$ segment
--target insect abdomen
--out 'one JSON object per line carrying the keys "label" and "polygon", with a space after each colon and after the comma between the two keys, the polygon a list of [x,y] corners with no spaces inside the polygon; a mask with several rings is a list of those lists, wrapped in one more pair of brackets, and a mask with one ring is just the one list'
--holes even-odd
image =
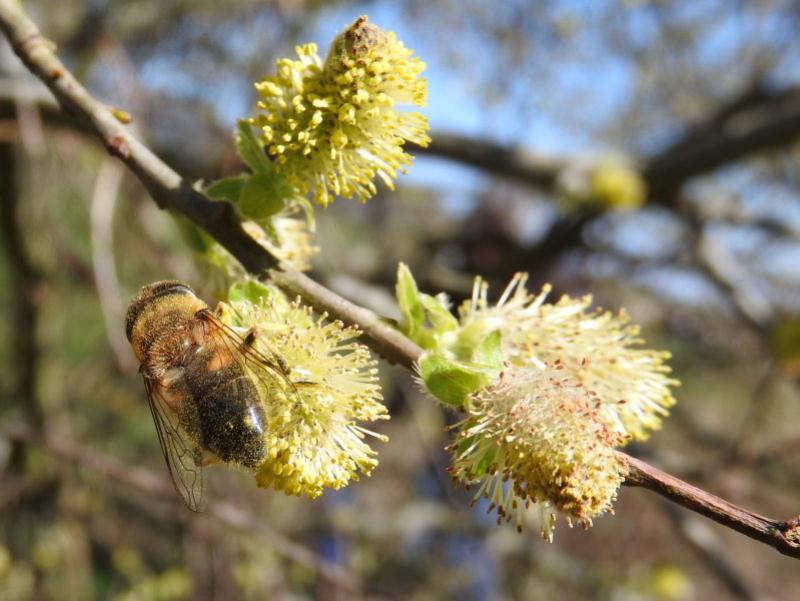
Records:
{"label": "insect abdomen", "polygon": [[236,463],[249,468],[255,468],[261,463],[266,452],[264,437],[266,419],[257,390],[238,363],[233,361],[219,367],[219,355],[212,350],[203,350],[198,353],[186,367],[186,380],[196,413],[196,423],[188,425],[187,430],[193,431],[201,447],[213,453],[225,462]]}

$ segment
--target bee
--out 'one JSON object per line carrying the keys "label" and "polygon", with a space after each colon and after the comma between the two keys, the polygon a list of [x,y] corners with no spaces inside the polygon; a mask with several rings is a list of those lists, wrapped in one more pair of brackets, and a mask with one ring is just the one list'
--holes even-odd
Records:
{"label": "bee", "polygon": [[160,281],[143,287],[131,302],[126,315],[126,334],[138,360],[161,449],[175,488],[190,509],[198,512],[203,502],[203,466],[222,461],[253,470],[261,463],[267,452],[264,434],[268,425],[261,392],[278,386],[289,395],[294,389],[286,364],[277,353],[256,349],[257,330],[251,329],[243,336],[219,319],[219,308],[215,313],[199,298],[191,287],[178,281]]}

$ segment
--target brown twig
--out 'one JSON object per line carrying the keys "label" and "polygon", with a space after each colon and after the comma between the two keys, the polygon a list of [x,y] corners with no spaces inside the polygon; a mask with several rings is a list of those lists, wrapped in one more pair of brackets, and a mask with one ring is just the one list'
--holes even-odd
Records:
{"label": "brown twig", "polygon": [[11,0],[1,0],[0,5],[0,26],[16,53],[31,72],[47,85],[63,109],[91,130],[111,155],[123,161],[142,183],[160,207],[182,213],[207,231],[234,254],[250,272],[260,274],[277,265],[277,261],[243,230],[236,217],[232,206],[224,202],[215,202],[205,196],[164,163],[123,124],[117,118],[111,108],[95,99],[76,79],[55,54],[53,43],[44,37],[18,4]]}
{"label": "brown twig", "polygon": [[666,473],[639,459],[625,455],[629,465],[629,472],[625,485],[642,487],[652,491],[673,502],[709,518],[718,523],[775,548],[785,555],[800,558],[800,529],[794,520],[781,521],[768,518],[741,508],[729,502]]}
{"label": "brown twig", "polygon": [[[676,192],[691,178],[747,157],[757,152],[789,145],[800,137],[800,88],[790,87],[782,90],[768,92],[762,89],[743,94],[733,102],[719,107],[703,122],[696,125],[671,146],[641,162],[640,170],[652,201],[673,206],[678,199]],[[454,160],[497,175],[506,176],[534,187],[550,191],[556,187],[560,174],[577,162],[575,157],[542,155],[523,148],[505,146],[477,138],[439,132],[434,135],[432,144],[426,148],[414,147],[415,152]],[[743,114],[750,119],[747,123],[726,128],[735,118],[740,120]]]}
{"label": "brown twig", "polygon": [[555,187],[559,174],[572,162],[561,157],[554,157],[538,154],[520,147],[511,147],[460,135],[437,132],[432,137],[432,142],[426,147],[412,146],[411,149],[414,153],[450,159],[498,175],[507,176],[537,188],[550,190]]}
{"label": "brown twig", "polygon": [[735,563],[728,550],[710,529],[707,523],[700,520],[683,509],[664,499],[659,499],[659,504],[677,532],[679,536],[689,548],[693,550],[706,565],[709,570],[727,589],[734,597],[743,601],[759,601],[760,598],[751,584]]}
{"label": "brown twig", "polygon": [[[641,172],[652,200],[664,204],[673,204],[677,200],[676,191],[689,179],[760,151],[788,145],[800,137],[800,91],[794,87],[782,91],[751,97],[747,106],[728,107],[711,115],[707,122],[698,125],[676,143],[641,163]],[[414,147],[415,152],[450,159],[548,191],[554,189],[561,173],[576,162],[574,157],[540,155],[523,148],[505,146],[481,139],[437,132],[428,148]],[[757,108],[757,113],[745,127],[732,128],[728,131],[722,126],[745,109]]]}
{"label": "brown twig", "polygon": [[677,200],[676,192],[688,179],[750,156],[754,153],[789,145],[800,136],[800,88],[790,87],[783,90],[771,92],[762,91],[729,106],[711,115],[707,123],[700,125],[675,143],[650,159],[642,168],[643,176],[653,197],[660,202],[669,204]]}
{"label": "brown twig", "polygon": [[[153,498],[180,503],[172,485],[164,478],[143,467],[124,464],[97,450],[82,446],[66,438],[39,435],[28,427],[4,427],[0,434],[3,438],[34,445],[48,452],[60,461],[85,468],[144,493]],[[222,501],[211,506],[206,513],[214,522],[226,528],[249,534],[257,533],[279,554],[292,561],[312,569],[325,579],[349,591],[353,591],[359,588],[358,578],[343,567],[331,563],[307,548],[268,526],[264,521],[229,502]]]}
{"label": "brown twig", "polygon": [[108,159],[101,166],[95,184],[90,207],[90,222],[92,249],[92,263],[94,279],[99,301],[105,324],[107,338],[121,370],[128,374],[136,373],[137,366],[129,345],[118,324],[122,322],[125,309],[116,272],[113,244],[113,214],[124,172],[119,164]]}
{"label": "brown twig", "polygon": [[39,298],[41,294],[41,273],[31,260],[25,242],[25,235],[21,230],[19,215],[22,204],[19,191],[17,149],[13,143],[0,143],[0,243],[4,248],[9,261],[12,310],[13,338],[12,342],[15,353],[14,363],[7,372],[14,375],[14,389],[7,391],[12,397],[21,400],[29,422],[39,428],[43,427],[45,418],[36,395],[39,364],[39,350],[36,334],[39,317]]}
{"label": "brown twig", "polygon": [[300,272],[273,270],[270,274],[273,281],[290,294],[298,295],[314,308],[346,323],[356,325],[361,329],[371,348],[389,362],[396,363],[412,370],[423,352],[421,348],[371,311],[346,300]]}
{"label": "brown twig", "polygon": [[[243,231],[230,205],[211,201],[195,190],[116,120],[108,107],[93,98],[73,77],[55,55],[52,45],[43,36],[14,0],[0,0],[0,25],[16,52],[31,71],[47,84],[61,105],[93,130],[112,154],[120,158],[143,183],[160,207],[181,213],[207,231],[232,253],[252,273],[264,276],[268,270],[276,283],[290,293],[301,295],[306,302],[335,318],[362,328],[368,344],[387,359],[412,369],[422,352],[419,347],[373,313],[342,298],[301,273],[277,269],[277,260]],[[665,473],[640,460],[621,453],[629,463],[630,469],[626,484],[646,488],[676,503],[793,557],[800,557],[800,524],[797,520],[777,521],[752,513]],[[223,505],[228,519],[232,520],[236,507]]]}

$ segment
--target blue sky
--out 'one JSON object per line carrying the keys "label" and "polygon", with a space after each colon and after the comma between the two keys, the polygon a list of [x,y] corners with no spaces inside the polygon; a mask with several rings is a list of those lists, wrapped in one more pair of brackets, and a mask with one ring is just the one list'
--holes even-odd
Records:
{"label": "blue sky", "polygon": [[[433,132],[448,131],[529,147],[543,153],[591,156],[618,149],[608,147],[603,139],[593,137],[592,128],[613,122],[631,100],[638,76],[631,66],[606,48],[589,29],[571,38],[568,57],[557,56],[556,75],[548,88],[532,86],[530,91],[516,89],[545,104],[544,110],[530,109],[521,124],[519,113],[502,100],[489,108],[473,93],[479,73],[495,57],[488,57],[474,66],[474,73],[448,64],[442,54],[441,44],[404,14],[401,3],[378,1],[325,9],[300,41],[316,42],[324,52],[335,35],[361,14],[368,14],[373,22],[395,33],[427,63],[426,75],[429,83],[428,106],[421,110],[429,118]],[[761,15],[744,5],[746,9],[721,14],[698,44],[699,52],[692,58],[700,65],[712,66],[735,90],[737,78],[745,71],[734,61],[743,39],[761,42],[792,33],[771,14]],[[400,177],[399,185],[423,186],[439,191],[443,208],[453,213],[469,211],[480,191],[491,181],[476,170],[446,160],[420,156],[408,174]],[[748,168],[732,166],[713,178],[699,180],[698,195],[713,199],[728,190],[741,195],[747,208],[762,215],[776,212],[800,228],[800,211],[795,188],[773,189],[765,187]],[[219,121],[233,128],[236,119],[249,111],[253,96],[250,81],[230,86],[218,85],[213,93]],[[173,56],[146,64],[144,78],[150,86],[193,89],[208,82],[187,82]],[[658,32],[646,9],[632,8],[619,16],[636,42],[646,47]],[[773,247],[763,269],[769,273],[797,271],[797,254],[791,249]],[[639,133],[651,152],[679,131],[671,121],[664,120]],[[601,13],[605,2],[591,3],[563,0],[557,10],[577,14],[591,25],[595,13]],[[697,3],[675,4],[673,20],[690,22],[714,3],[701,0]],[[797,81],[799,60],[789,51],[777,65],[774,76],[782,81]],[[621,233],[621,243],[637,247],[642,244],[640,221]],[[481,42],[468,30],[454,43],[475,46]],[[673,69],[675,57],[666,55],[655,63],[654,69]],[[547,103],[575,109],[575,116],[562,110],[557,118],[546,107]],[[548,60],[551,48],[541,46],[538,58]],[[264,73],[274,70],[274,65],[264,64]],[[743,19],[743,10],[752,10]]]}

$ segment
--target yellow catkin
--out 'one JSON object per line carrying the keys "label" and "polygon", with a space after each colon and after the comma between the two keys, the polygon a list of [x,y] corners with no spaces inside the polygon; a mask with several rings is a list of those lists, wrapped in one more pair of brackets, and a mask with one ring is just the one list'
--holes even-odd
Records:
{"label": "yellow catkin", "polygon": [[267,458],[257,470],[256,477],[259,486],[270,486],[289,494],[316,498],[327,488],[339,489],[362,475],[369,475],[377,463],[377,454],[365,441],[365,437],[386,438],[365,428],[362,423],[388,418],[378,382],[376,361],[365,346],[357,342],[359,330],[314,315],[310,308],[288,302],[280,291],[269,287],[270,298],[256,303],[245,301],[232,302],[224,314],[228,322],[236,328],[256,328],[256,348],[268,357],[279,357],[292,383],[291,388],[279,381],[264,383],[262,394],[266,416]]}
{"label": "yellow catkin", "polygon": [[427,85],[421,74],[426,65],[398,40],[393,32],[385,32],[361,16],[335,39],[324,63],[318,54],[316,44],[297,46],[297,59],[282,59],[277,62],[277,74],[254,84],[259,95],[258,112],[249,122],[257,128],[261,140],[276,163],[276,170],[303,193],[311,192],[316,203],[325,207],[336,196],[357,198],[363,202],[376,193],[376,176],[392,189],[398,171],[403,172],[413,159],[402,147],[408,141],[424,146],[429,143],[427,120],[418,113],[397,111],[396,106],[406,104],[425,106]]}
{"label": "yellow catkin", "polygon": [[486,498],[489,504],[488,510],[497,512],[498,522],[513,521],[521,532],[525,511],[533,504],[538,505],[542,537],[551,541],[557,515],[563,515],[568,522],[590,527],[594,517],[611,510],[618,489],[627,471],[627,464],[613,449],[622,442],[622,436],[607,426],[599,417],[600,400],[590,391],[574,380],[560,363],[509,368],[491,385],[477,393],[470,399],[467,418],[456,425],[458,433],[450,449],[453,454],[452,476],[459,483],[479,486],[474,499]]}
{"label": "yellow catkin", "polygon": [[486,284],[479,279],[475,283],[472,297],[459,308],[462,328],[490,331],[499,329],[502,334],[504,355],[511,364],[519,366],[558,362],[572,378],[594,393],[600,403],[599,418],[614,430],[628,437],[640,440],[646,439],[651,431],[660,428],[663,418],[675,401],[670,389],[679,383],[669,376],[669,353],[643,348],[638,326],[631,324],[627,314],[591,309],[591,296],[575,299],[565,295],[554,304],[545,302],[550,289],[547,285],[539,295],[533,296],[525,288],[527,275],[517,274],[494,306],[488,302]]}

